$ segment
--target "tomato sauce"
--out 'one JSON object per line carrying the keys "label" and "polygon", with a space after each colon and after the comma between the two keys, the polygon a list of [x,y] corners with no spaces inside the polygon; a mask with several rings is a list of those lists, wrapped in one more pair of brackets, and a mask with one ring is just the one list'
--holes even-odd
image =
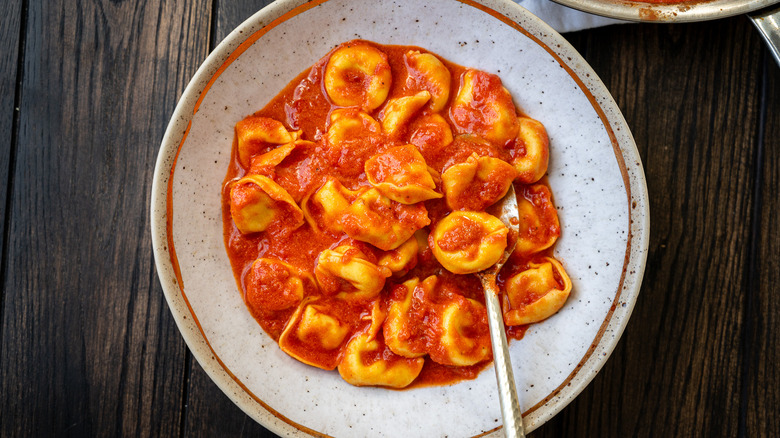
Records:
{"label": "tomato sauce", "polygon": [[[335,176],[349,191],[369,186],[363,166],[369,158],[403,142],[388,141],[369,121],[355,128],[354,144],[347,148],[329,150],[322,141],[335,110],[349,111],[331,103],[322,84],[328,55],[310,68],[299,75],[263,108],[253,115],[279,120],[291,131],[300,131],[299,139],[306,140],[281,162],[273,166],[253,161],[247,166],[240,164],[236,139],[223,190],[223,230],[228,255],[248,308],[261,327],[277,342],[296,308],[283,308],[290,296],[284,295],[276,301],[246,294],[248,282],[259,281],[251,276],[253,262],[261,257],[279,259],[304,272],[313,273],[318,255],[324,250],[335,248],[345,237],[306,224],[298,228],[276,226],[259,233],[241,234],[231,219],[229,191],[233,183],[248,174],[261,174],[272,179],[282,187],[299,203],[326,182],[328,175]],[[474,153],[509,161],[513,145],[498,145],[475,136],[457,135],[448,146],[438,147],[446,133],[437,127],[434,117],[423,113],[400,134],[417,147],[428,165],[439,173],[455,163],[463,162]],[[451,303],[455,294],[484,303],[481,284],[475,275],[455,275],[444,270],[427,248],[422,248],[415,266],[403,277],[388,277],[382,295],[382,307],[387,309],[387,301],[406,279],[418,277],[421,281],[431,275],[438,275],[443,286],[437,289],[439,295],[431,298],[434,303]],[[410,387],[449,384],[465,379],[472,379],[489,364],[489,360],[470,366],[448,366],[439,364],[426,357],[422,372]],[[410,50],[426,51],[412,46],[379,46],[387,55],[394,80],[387,99],[414,94],[422,89],[408,69],[403,56]],[[327,294],[318,301],[328,313],[347,323],[352,336],[367,330],[365,321],[372,311],[363,303],[347,303]],[[451,212],[443,199],[432,199],[406,209],[388,211],[387,216],[419,227],[420,215],[425,213],[433,224]],[[424,333],[433,316],[411,309],[409,326],[404,329],[409,333]],[[508,277],[527,266],[530,257],[514,255],[499,276],[498,283],[501,287]],[[333,353],[305,352],[300,354],[331,369],[339,363],[339,349]],[[458,246],[466,245],[481,226],[475,223],[457,235],[448,236],[443,243]],[[461,85],[458,80],[467,69],[441,59],[451,73],[450,101]],[[258,290],[283,289],[281,283],[287,278],[285,272],[275,272],[268,284],[256,286]],[[500,82],[478,82],[476,96],[497,92]],[[521,339],[527,326],[507,327],[507,335],[513,339]],[[540,195],[529,192],[516,183],[518,196],[533,200]],[[369,245],[357,243],[368,257],[376,259],[378,251]],[[465,121],[469,126],[487,123],[479,117]],[[382,356],[385,348],[364,359],[369,362]],[[369,113],[377,120],[383,110],[381,106]],[[557,221],[546,234],[556,234],[560,232]],[[451,126],[450,111],[440,113]],[[339,284],[324,285],[323,289],[339,289]],[[346,227],[360,227],[346,219]],[[482,197],[480,191],[468,195]],[[492,187],[482,187],[482,191],[491,191]],[[409,137],[409,129],[417,133]],[[389,163],[388,170],[397,164]],[[431,129],[417,129],[426,125]]]}
{"label": "tomato sauce", "polygon": [[473,257],[478,249],[478,245],[482,241],[484,230],[483,225],[475,221],[465,217],[458,217],[452,229],[446,230],[438,241],[438,243],[442,250],[451,252],[463,250]]}

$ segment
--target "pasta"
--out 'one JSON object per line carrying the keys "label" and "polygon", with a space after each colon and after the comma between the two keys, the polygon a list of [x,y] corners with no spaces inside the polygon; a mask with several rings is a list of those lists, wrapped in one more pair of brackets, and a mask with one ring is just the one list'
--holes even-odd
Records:
{"label": "pasta", "polygon": [[396,249],[384,252],[379,258],[377,264],[390,270],[394,275],[399,276],[404,275],[416,265],[417,261],[417,256],[419,249],[418,240],[414,235]]}
{"label": "pasta", "polygon": [[291,133],[287,131],[282,123],[276,120],[264,117],[247,117],[236,124],[235,130],[236,134],[239,160],[244,166],[249,166],[251,156],[272,146],[284,144],[292,142],[297,137],[298,133]]}
{"label": "pasta", "polygon": [[350,204],[355,198],[355,193],[347,189],[336,179],[330,178],[318,190],[311,195],[304,198],[301,204],[302,212],[306,220],[313,229],[318,230],[328,230],[333,233],[339,233],[343,232],[343,228],[340,223],[342,213],[348,208]]}
{"label": "pasta", "polygon": [[443,110],[448,101],[451,83],[451,73],[443,63],[434,55],[430,53],[423,53],[413,50],[406,53],[404,57],[406,68],[410,73],[407,77],[406,81],[409,88],[413,90],[418,89],[427,91],[431,95],[429,104],[430,108],[434,113]]}
{"label": "pasta", "polygon": [[247,274],[245,284],[246,302],[255,312],[274,311],[284,310],[296,306],[308,295],[316,292],[317,286],[311,275],[289,264],[279,260],[267,258],[260,258],[252,263],[250,270]]}
{"label": "pasta", "polygon": [[516,110],[510,94],[501,84],[500,79],[496,76],[482,71],[470,69],[461,77],[461,85],[450,110],[452,120],[459,133],[474,134],[497,144],[504,145],[516,136],[519,129]]}
{"label": "pasta", "polygon": [[402,388],[408,386],[420,373],[424,364],[424,358],[409,358],[395,354],[382,342],[382,333],[381,329],[385,316],[381,309],[380,303],[376,301],[373,306],[369,325],[350,340],[345,349],[344,357],[338,365],[338,370],[343,379],[354,385],[361,386],[384,386],[396,388]]}
{"label": "pasta", "polygon": [[330,99],[339,106],[359,106],[368,111],[375,109],[384,102],[390,90],[392,79],[391,69],[385,53],[372,45],[356,42],[343,45],[331,54],[325,72],[325,88]]}
{"label": "pasta", "polygon": [[540,252],[552,246],[560,235],[560,228],[557,213],[553,205],[549,188],[541,183],[528,186],[524,186],[522,192],[518,197],[518,206],[520,221],[520,227],[517,245],[515,250],[518,254],[529,255]]}
{"label": "pasta", "polygon": [[504,320],[507,325],[517,325],[534,323],[547,318],[556,312],[565,304],[572,287],[571,281],[558,261],[546,256],[541,262],[529,262],[529,268],[511,277],[506,284],[506,296],[507,303],[504,307]]}
{"label": "pasta", "polygon": [[436,151],[448,147],[453,141],[453,135],[449,124],[440,114],[434,113],[422,115],[411,122],[409,128],[409,142],[415,146],[425,155],[431,156]]}
{"label": "pasta", "polygon": [[440,326],[436,328],[439,332],[438,347],[429,352],[433,361],[447,365],[462,366],[473,365],[487,359],[491,353],[489,338],[489,331],[484,329],[486,325],[486,311],[484,305],[472,299],[461,298],[446,305],[441,312]]}
{"label": "pasta", "polygon": [[362,165],[376,150],[377,145],[382,141],[381,125],[370,115],[359,109],[353,108],[335,109],[330,115],[330,125],[327,129],[325,144],[327,148],[329,160],[332,166],[339,170],[341,176],[352,178],[361,174],[363,170]]}
{"label": "pasta", "polygon": [[481,157],[474,153],[465,162],[452,165],[442,174],[442,184],[448,207],[453,210],[460,210],[481,211],[504,197],[515,178],[517,173],[514,167],[505,161],[495,158],[485,156]]}
{"label": "pasta", "polygon": [[262,109],[236,123],[232,160],[223,189],[223,227],[228,255],[249,312],[287,355],[301,362],[327,370],[335,370],[350,385],[394,388],[446,384],[473,378],[490,363],[492,353],[481,284],[474,274],[490,267],[502,256],[510,237],[508,227],[486,211],[514,185],[518,198],[520,229],[517,246],[498,279],[508,337],[519,340],[527,326],[554,315],[571,295],[571,281],[552,251],[561,229],[546,178],[550,143],[544,125],[519,111],[498,75],[458,66],[418,47],[381,45],[357,39],[340,45],[295,79]]}
{"label": "pasta", "polygon": [[362,192],[350,206],[345,209],[341,220],[346,234],[355,239],[369,243],[383,250],[391,250],[396,248],[412,236],[414,232],[430,223],[425,207],[421,204],[407,205],[394,201],[383,195],[375,188],[371,188]]}
{"label": "pasta", "polygon": [[378,154],[366,161],[365,170],[367,180],[383,194],[392,200],[405,204],[416,204],[430,199],[441,198],[442,194],[436,191],[436,185],[427,164],[417,148],[412,145],[404,145],[390,148],[382,154]]}
{"label": "pasta", "polygon": [[249,175],[237,181],[230,190],[231,206],[231,216],[238,229],[245,234],[264,231],[274,224],[289,223],[295,228],[303,224],[303,213],[287,191],[272,180],[262,175]]}
{"label": "pasta", "polygon": [[528,184],[534,183],[543,177],[547,170],[549,151],[549,140],[544,126],[538,121],[525,117],[520,117],[518,134],[513,151],[512,165],[514,166],[518,174],[518,181]]}
{"label": "pasta", "polygon": [[472,212],[454,211],[437,223],[429,237],[430,246],[433,254],[440,264],[449,271],[458,274],[469,274],[478,272],[486,269],[497,262],[501,257],[507,245],[508,228],[496,217],[484,212]]}
{"label": "pasta", "polygon": [[[406,281],[394,289],[390,297],[387,317],[383,327],[383,333],[387,345],[394,353],[404,357],[413,358],[424,356],[427,352],[425,327],[419,324],[410,324],[411,321],[422,321],[427,313],[425,295],[426,287],[430,288],[430,284],[422,287],[420,294],[415,297],[415,291],[421,282],[416,277]],[[430,277],[429,283],[436,281],[436,277]]]}
{"label": "pasta", "polygon": [[332,250],[326,249],[320,253],[315,270],[316,277],[323,293],[328,294],[336,293],[338,298],[347,299],[370,299],[376,297],[383,288],[386,277],[390,276],[391,271],[385,267],[381,267],[374,263],[359,249],[353,246],[342,245]]}
{"label": "pasta", "polygon": [[381,116],[383,132],[392,137],[398,137],[403,129],[417,112],[431,100],[431,94],[427,91],[422,91],[412,96],[407,96],[391,99],[386,104]]}
{"label": "pasta", "polygon": [[283,351],[301,362],[327,370],[335,369],[339,362],[340,349],[344,344],[352,328],[337,316],[338,308],[332,305],[333,303],[326,300],[312,299],[301,303],[289,320],[279,338],[279,346]]}

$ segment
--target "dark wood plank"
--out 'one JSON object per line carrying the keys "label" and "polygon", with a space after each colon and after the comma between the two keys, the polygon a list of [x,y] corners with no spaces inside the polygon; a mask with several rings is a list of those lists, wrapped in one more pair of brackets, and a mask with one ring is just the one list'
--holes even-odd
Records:
{"label": "dark wood plank", "polygon": [[[4,50],[0,51],[0,139],[4,139],[0,144],[0,188],[0,223],[2,227],[0,231],[0,252],[4,248],[6,225],[6,207],[9,188],[11,184],[10,177],[10,169],[12,158],[12,150],[15,139],[13,131],[17,93],[16,92],[18,72],[20,35],[23,20],[21,0],[4,1],[0,6],[0,41],[3,41]],[[4,261],[0,254],[0,282],[2,277]],[[2,295],[0,295],[0,311],[2,311]],[[2,341],[2,331],[0,331],[0,344]]]}
{"label": "dark wood plank", "polygon": [[192,362],[185,430],[188,437],[251,437],[270,438],[278,436],[266,429],[247,415],[233,403],[229,399],[213,382],[194,360]]}
{"label": "dark wood plank", "polygon": [[748,263],[758,117],[760,40],[743,17],[712,22],[675,25],[620,25],[570,36],[613,94],[637,140],[647,176],[651,213],[651,244],[642,290],[629,325],[616,351],[595,381],[567,408],[534,436],[631,436],[738,436],[742,356],[740,347],[743,331]]}
{"label": "dark wood plank", "polygon": [[[241,411],[213,382],[197,362],[193,360],[191,370],[188,391],[188,403],[185,421],[185,429],[188,436],[197,437],[229,436],[234,437],[272,437],[277,436],[270,432]],[[228,35],[236,27],[255,13],[273,1],[271,0],[249,0],[245,1],[217,1],[212,22],[212,49]]]}
{"label": "dark wood plank", "polygon": [[751,304],[752,311],[748,322],[750,328],[746,342],[751,347],[746,372],[746,436],[780,436],[780,367],[780,332],[777,327],[780,322],[780,287],[780,211],[780,69],[767,52],[767,59],[764,101],[766,117],[762,158],[759,163],[761,176],[760,213],[756,219],[756,255],[755,270],[748,286],[755,288],[749,291],[753,297]]}
{"label": "dark wood plank", "polygon": [[3,339],[0,357],[0,436],[177,436],[181,431],[185,386],[185,345],[177,331],[155,275],[149,229],[149,192],[156,155],[167,121],[187,80],[207,53],[210,1],[182,2],[162,1],[145,2],[71,1],[29,2],[25,40],[18,142],[12,199],[2,329]]}
{"label": "dark wood plank", "polygon": [[245,0],[241,1],[217,1],[216,8],[214,16],[212,34],[212,47],[216,47],[228,34],[238,26],[257,12],[273,2],[273,0]]}

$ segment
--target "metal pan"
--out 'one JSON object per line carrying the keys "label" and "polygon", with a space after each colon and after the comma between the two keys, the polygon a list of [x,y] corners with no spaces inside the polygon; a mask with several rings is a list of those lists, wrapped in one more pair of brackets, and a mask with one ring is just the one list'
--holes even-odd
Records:
{"label": "metal pan", "polygon": [[672,4],[649,3],[637,1],[615,0],[553,0],[559,3],[586,12],[609,17],[633,21],[656,22],[685,22],[700,21],[723,18],[755,11],[780,3],[778,0],[731,0],[689,1]]}
{"label": "metal pan", "polygon": [[741,14],[747,14],[759,31],[776,61],[780,65],[780,0],[722,0],[700,1],[695,0],[671,4],[648,3],[639,1],[615,0],[552,0],[563,5],[586,12],[613,18],[633,21],[648,22],[689,22],[719,19]]}

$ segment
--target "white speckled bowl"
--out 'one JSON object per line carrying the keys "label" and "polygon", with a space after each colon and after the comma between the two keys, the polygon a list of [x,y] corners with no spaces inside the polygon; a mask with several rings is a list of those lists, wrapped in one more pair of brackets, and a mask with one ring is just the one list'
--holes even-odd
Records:
{"label": "white speckled bowl", "polygon": [[249,415],[276,433],[287,436],[344,436],[467,437],[500,434],[501,420],[494,375],[489,367],[477,379],[450,386],[397,391],[349,386],[338,374],[306,366],[285,355],[250,316],[241,299],[224,249],[219,191],[229,162],[234,123],[260,108],[298,74],[340,42],[360,37],[384,44],[418,45],[456,63],[498,73],[521,109],[546,125],[551,139],[550,179],[563,231],[555,251],[573,280],[574,288],[567,305],[555,316],[530,328],[523,339],[512,343],[510,349],[527,430],[533,430],[557,413],[585,387],[604,364],[623,331],[637,297],[644,268],[649,231],[647,193],[640,159],[626,123],[609,93],[580,55],[558,34],[526,10],[507,0],[378,0],[282,0],[258,12],[229,35],[204,62],[182,96],[165,135],[156,166],[152,194],[152,236],[158,272],[168,303],[182,334],[197,360],[222,390]]}

